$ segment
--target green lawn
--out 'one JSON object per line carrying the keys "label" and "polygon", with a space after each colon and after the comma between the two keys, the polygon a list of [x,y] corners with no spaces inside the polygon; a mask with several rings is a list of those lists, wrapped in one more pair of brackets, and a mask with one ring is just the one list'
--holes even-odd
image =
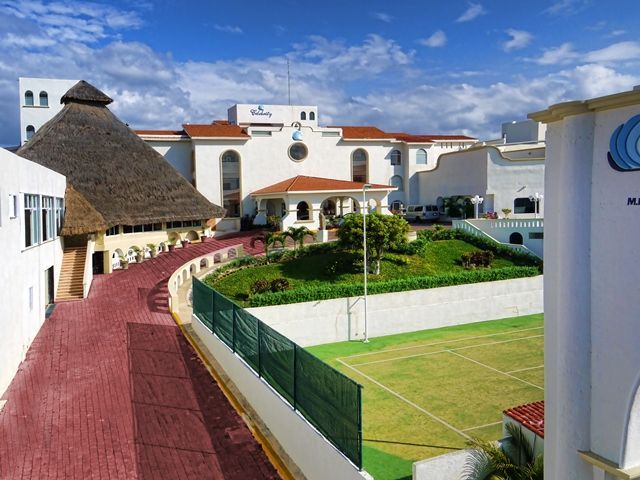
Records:
{"label": "green lawn", "polygon": [[543,318],[540,314],[376,338],[369,343],[347,342],[312,347],[308,350],[363,385],[363,438],[364,468],[378,480],[411,478],[411,462],[464,448],[468,436],[494,440],[500,437],[502,412],[505,408],[543,399]]}
{"label": "green lawn", "polygon": [[[303,286],[307,287],[328,283],[362,283],[362,259],[359,253],[335,251],[336,252],[312,254],[294,260],[262,266],[247,268],[231,274],[215,282],[214,289],[244,306],[245,295],[249,293],[252,285],[259,279],[270,280],[283,277],[289,279],[291,291]],[[442,240],[429,243],[421,254],[411,255],[386,254],[382,261],[380,275],[369,275],[369,282],[383,281],[419,275],[425,276],[465,270],[458,262],[463,253],[478,250],[478,248],[461,240]],[[512,260],[496,257],[492,266],[496,268],[512,266],[516,264]],[[336,267],[329,272],[331,266]]]}

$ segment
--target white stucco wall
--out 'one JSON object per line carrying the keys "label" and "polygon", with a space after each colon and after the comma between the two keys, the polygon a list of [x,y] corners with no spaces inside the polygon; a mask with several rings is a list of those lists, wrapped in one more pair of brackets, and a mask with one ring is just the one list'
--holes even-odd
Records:
{"label": "white stucco wall", "polygon": [[147,143],[151,146],[167,160],[190,184],[193,178],[192,172],[191,149],[192,148],[191,143],[188,139],[177,140],[179,139],[171,141],[154,140],[147,140]]}
{"label": "white stucco wall", "polygon": [[[66,185],[65,177],[41,166],[0,149],[0,243],[3,253],[3,263],[0,269],[0,290],[2,294],[0,305],[0,396],[6,389],[45,318],[45,271],[53,265],[55,288],[57,287],[62,258],[61,238],[57,238],[25,249],[24,215],[23,208],[25,194],[37,194],[63,198]],[[16,218],[10,218],[12,207],[10,203],[10,195],[16,195],[18,200],[18,209]]]}
{"label": "white stucco wall", "polygon": [[360,472],[317,431],[237,356],[202,324],[196,316],[192,316],[192,325],[195,332],[213,355],[222,368],[270,431],[297,466],[309,480],[322,480],[329,479],[352,480],[372,479],[365,471]]}
{"label": "white stucco wall", "polygon": [[[520,233],[523,238],[523,245],[541,258],[543,257],[544,245],[544,240],[539,238],[531,238],[532,233],[534,237],[544,233],[544,221],[542,218],[536,219],[525,218],[521,219],[467,219],[466,222],[472,224],[497,241],[503,243],[510,243],[510,238],[513,233]],[[463,221],[453,221],[454,229],[458,222],[465,222]]]}
{"label": "white stucco wall", "polygon": [[[589,451],[622,468],[640,467],[640,404],[633,402],[638,390],[640,357],[638,319],[640,308],[640,270],[637,266],[636,240],[640,233],[640,206],[628,204],[628,198],[639,198],[640,171],[615,171],[608,163],[609,142],[615,129],[640,113],[640,92],[630,92],[620,95],[567,104],[541,113],[548,117],[547,143],[546,200],[550,206],[545,217],[545,275],[547,279],[545,296],[545,477],[573,480],[588,480],[594,478],[593,469],[577,455],[577,450]],[[625,147],[639,155],[637,144],[628,143]]]}
{"label": "white stucco wall", "polygon": [[412,480],[457,480],[461,477],[463,470],[465,464],[470,457],[469,450],[462,450],[413,463],[412,470]]}
{"label": "white stucco wall", "polygon": [[[369,337],[374,337],[517,316],[543,312],[542,301],[543,276],[534,277],[385,294],[369,295],[367,312]],[[345,298],[248,309],[256,317],[302,346],[308,346],[342,341],[362,339],[364,334],[364,320],[363,299],[359,297]]]}
{"label": "white stucco wall", "polygon": [[[26,141],[26,129],[28,125],[33,125],[36,131],[61,110],[63,106],[60,102],[61,97],[72,87],[79,81],[77,80],[53,79],[20,77],[19,82],[20,127],[21,145]],[[25,106],[25,92],[29,90],[32,91],[34,96],[34,106]],[[39,97],[41,91],[47,92],[48,96],[48,106],[40,106]]]}

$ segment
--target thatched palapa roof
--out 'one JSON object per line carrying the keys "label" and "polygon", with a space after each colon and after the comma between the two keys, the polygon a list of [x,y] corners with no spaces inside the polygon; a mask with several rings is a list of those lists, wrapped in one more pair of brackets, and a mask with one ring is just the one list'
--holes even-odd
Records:
{"label": "thatched palapa roof", "polygon": [[18,150],[17,154],[67,176],[66,209],[62,235],[69,235],[98,232],[119,224],[134,225],[183,220],[203,220],[224,217],[224,209],[211,203],[183,177],[158,153],[143,141],[106,107],[113,100],[85,81],[80,81],[63,96],[60,102],[66,105],[57,115],[38,130],[31,140]]}

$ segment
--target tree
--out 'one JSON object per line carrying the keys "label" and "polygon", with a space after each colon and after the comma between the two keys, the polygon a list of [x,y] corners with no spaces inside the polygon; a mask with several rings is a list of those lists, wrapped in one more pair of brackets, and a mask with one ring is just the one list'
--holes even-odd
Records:
{"label": "tree", "polygon": [[[406,235],[409,230],[409,224],[402,218],[395,215],[382,215],[377,213],[367,214],[366,226],[367,230],[367,256],[375,265],[373,274],[380,274],[380,263],[384,252],[406,243]],[[347,248],[357,250],[363,248],[363,214],[351,214],[344,217],[344,222],[337,232],[341,244]]]}
{"label": "tree", "polygon": [[509,437],[500,445],[496,442],[485,442],[474,440],[470,442],[471,449],[470,456],[465,465],[462,476],[463,480],[542,480],[544,471],[542,454],[535,456],[534,447],[524,434],[521,426],[513,423],[507,423],[506,427]]}
{"label": "tree", "polygon": [[264,252],[266,259],[267,263],[269,262],[268,253],[270,247],[275,246],[278,242],[283,248],[284,246],[285,238],[283,234],[279,232],[272,232],[268,231],[259,233],[253,236],[250,241],[250,247],[255,248],[257,242],[261,242],[264,248]]}
{"label": "tree", "polygon": [[300,227],[289,227],[287,231],[283,232],[283,237],[288,237],[292,239],[294,244],[294,249],[295,251],[298,245],[301,250],[304,245],[304,239],[308,236],[315,240],[315,235],[305,226]]}

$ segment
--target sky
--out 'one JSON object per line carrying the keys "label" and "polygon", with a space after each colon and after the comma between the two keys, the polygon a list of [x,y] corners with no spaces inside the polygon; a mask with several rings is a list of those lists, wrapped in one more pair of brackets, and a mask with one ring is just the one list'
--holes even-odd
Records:
{"label": "sky", "polygon": [[178,128],[184,123],[205,123],[227,118],[227,109],[235,103],[287,104],[287,59],[290,64],[291,104],[318,105],[320,125],[374,125],[388,131],[434,134],[466,134],[483,139],[498,138],[502,122],[525,119],[527,114],[562,101],[590,98],[631,89],[640,83],[640,0],[450,0],[446,2],[431,0],[329,0],[314,2],[280,0],[208,1],[182,0],[85,2],[74,0],[0,0],[0,145],[19,144],[19,118],[18,77],[85,79],[115,99],[109,108],[133,128]]}

